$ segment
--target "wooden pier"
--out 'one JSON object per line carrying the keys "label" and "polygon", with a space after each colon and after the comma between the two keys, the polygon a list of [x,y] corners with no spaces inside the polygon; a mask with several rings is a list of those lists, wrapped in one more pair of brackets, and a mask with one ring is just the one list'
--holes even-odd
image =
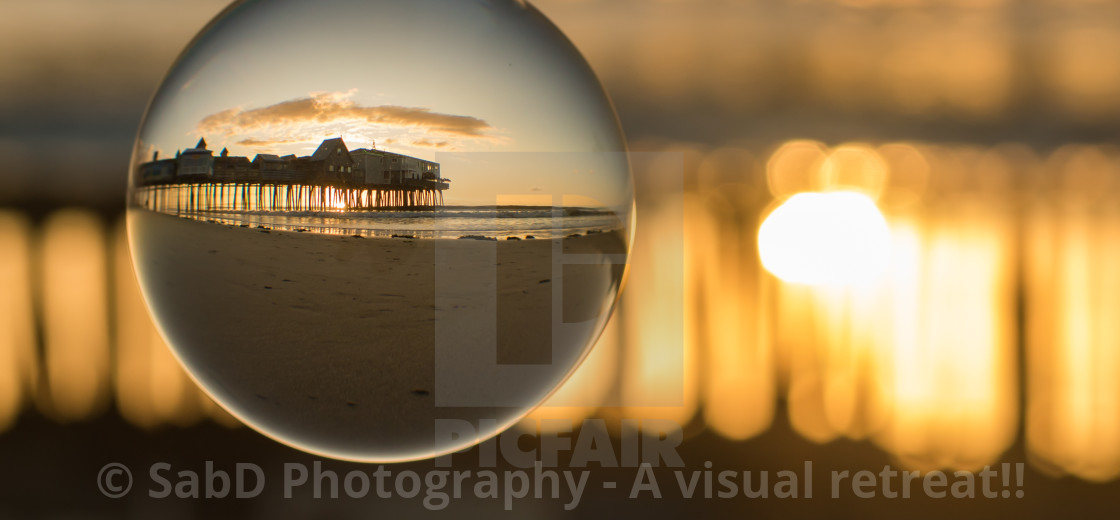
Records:
{"label": "wooden pier", "polygon": [[155,211],[170,212],[223,211],[335,211],[397,209],[431,209],[444,205],[443,191],[449,188],[447,182],[406,180],[392,184],[355,187],[298,184],[222,182],[171,183],[138,187],[133,200],[141,206]]}

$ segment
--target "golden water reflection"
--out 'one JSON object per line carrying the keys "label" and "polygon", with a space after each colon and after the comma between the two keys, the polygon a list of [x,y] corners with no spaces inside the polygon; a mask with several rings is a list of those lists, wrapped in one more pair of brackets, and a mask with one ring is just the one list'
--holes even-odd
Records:
{"label": "golden water reflection", "polygon": [[106,244],[104,225],[97,216],[80,210],[65,210],[50,216],[43,225],[39,241],[37,265],[41,271],[39,291],[43,324],[43,370],[47,383],[46,391],[39,391],[38,404],[43,412],[63,422],[85,419],[100,413],[108,402],[109,354],[109,330],[108,326]]}
{"label": "golden water reflection", "polygon": [[8,211],[0,211],[0,285],[3,289],[0,293],[0,430],[6,429],[15,419],[21,407],[29,398],[34,388],[37,374],[36,354],[37,346],[34,317],[32,309],[31,262],[31,227],[27,219],[16,213]]}
{"label": "golden water reflection", "polygon": [[1120,336],[1120,273],[1115,266],[1120,259],[1120,213],[1113,199],[1120,170],[1120,154],[1113,148],[1070,146],[1057,151],[1047,160],[1047,168],[1062,175],[1042,179],[1049,196],[1027,200],[1028,214],[1024,261],[1027,302],[1028,393],[1026,442],[1039,465],[1056,472],[1066,472],[1094,481],[1110,480],[1120,475]]}

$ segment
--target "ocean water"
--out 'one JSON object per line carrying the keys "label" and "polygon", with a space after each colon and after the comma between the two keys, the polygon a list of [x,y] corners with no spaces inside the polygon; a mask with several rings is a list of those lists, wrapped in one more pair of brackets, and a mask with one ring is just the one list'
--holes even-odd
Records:
{"label": "ocean water", "polygon": [[476,235],[498,238],[531,236],[542,239],[623,229],[625,225],[615,213],[606,210],[587,208],[503,206],[448,206],[434,210],[416,211],[389,210],[311,211],[227,211],[219,210],[180,212],[179,216],[223,224],[338,235],[356,235],[368,237],[389,237],[393,235],[410,235],[419,238],[457,238],[469,235]]}

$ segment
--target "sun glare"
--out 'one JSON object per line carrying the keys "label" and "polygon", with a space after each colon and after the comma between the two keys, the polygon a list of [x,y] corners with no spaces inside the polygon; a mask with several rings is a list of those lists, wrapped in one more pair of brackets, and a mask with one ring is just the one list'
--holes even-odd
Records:
{"label": "sun glare", "polygon": [[846,285],[866,283],[874,280],[885,271],[890,257],[890,235],[887,222],[870,197],[860,193],[845,191],[830,192],[807,192],[795,194],[769,214],[759,228],[758,241],[760,258],[765,269],[785,282],[814,285]]}

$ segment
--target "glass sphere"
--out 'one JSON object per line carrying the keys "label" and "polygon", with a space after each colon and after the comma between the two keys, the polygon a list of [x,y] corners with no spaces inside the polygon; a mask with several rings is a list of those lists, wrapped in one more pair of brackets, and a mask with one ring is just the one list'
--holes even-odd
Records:
{"label": "glass sphere", "polygon": [[216,401],[256,430],[301,450],[341,459],[376,462],[416,460],[462,449],[498,433],[540,403],[570,375],[601,333],[619,292],[630,244],[633,197],[625,146],[613,108],[589,67],[568,40],[536,9],[520,1],[402,0],[248,0],[232,4],[191,42],[160,86],[141,125],[130,170],[128,223],[134,263],[157,325],[188,372]]}

